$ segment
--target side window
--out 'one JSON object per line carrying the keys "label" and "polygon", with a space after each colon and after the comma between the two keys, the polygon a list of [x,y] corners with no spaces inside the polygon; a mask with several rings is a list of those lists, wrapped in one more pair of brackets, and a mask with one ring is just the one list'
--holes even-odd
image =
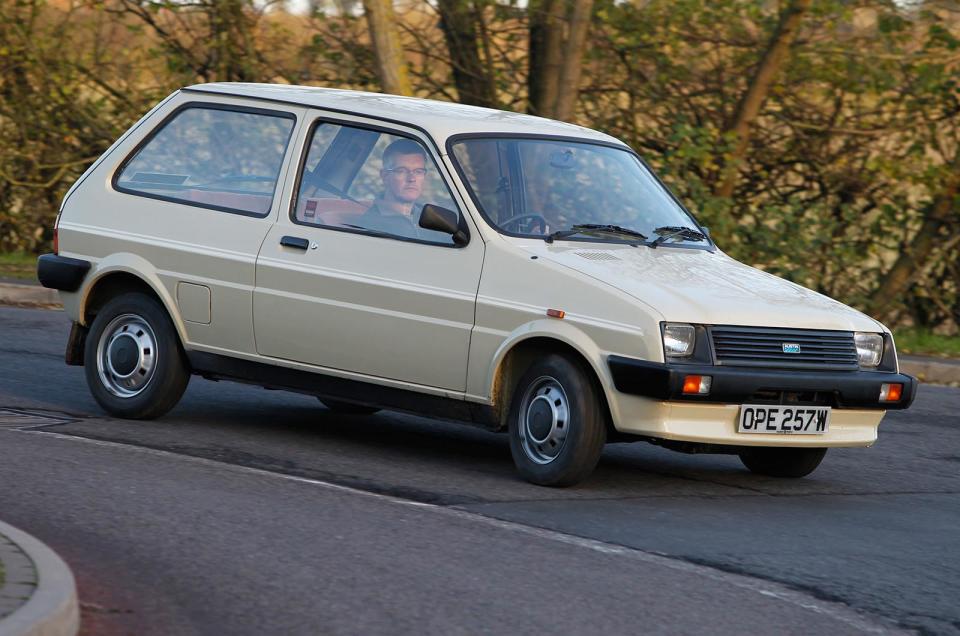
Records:
{"label": "side window", "polygon": [[420,142],[410,138],[379,131],[322,122],[315,127],[304,167],[294,211],[295,223],[333,228],[344,228],[446,245],[454,245],[450,234],[419,228],[419,218],[424,204],[432,204],[459,212],[428,151]]}
{"label": "side window", "polygon": [[162,126],[136,154],[127,161],[116,180],[116,187],[122,191],[258,215],[266,215],[269,211],[285,153],[295,121],[292,115],[268,114],[198,106],[192,106],[181,111]]}

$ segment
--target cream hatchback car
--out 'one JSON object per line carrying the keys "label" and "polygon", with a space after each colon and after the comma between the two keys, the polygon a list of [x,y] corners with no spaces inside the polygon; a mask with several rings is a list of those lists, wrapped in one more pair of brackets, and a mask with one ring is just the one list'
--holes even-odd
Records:
{"label": "cream hatchback car", "polygon": [[750,471],[796,478],[814,471],[829,447],[870,446],[886,409],[904,409],[913,401],[917,380],[899,372],[893,338],[882,324],[838,302],[730,259],[631,149],[613,137],[570,124],[488,109],[378,94],[293,86],[224,83],[192,86],[173,93],[122,136],[69,190],[57,221],[55,253],[40,257],[37,274],[44,285],[58,289],[73,326],[66,353],[67,364],[84,365],[91,393],[108,413],[125,418],[157,418],[177,404],[192,374],[314,394],[333,411],[357,414],[388,408],[473,423],[508,433],[515,466],[526,479],[542,485],[573,485],[592,473],[606,441],[646,440],[682,452],[737,453]]}

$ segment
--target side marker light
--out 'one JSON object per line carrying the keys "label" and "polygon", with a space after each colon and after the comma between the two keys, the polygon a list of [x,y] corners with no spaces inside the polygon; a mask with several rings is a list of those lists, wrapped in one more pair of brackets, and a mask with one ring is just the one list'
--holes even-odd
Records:
{"label": "side marker light", "polygon": [[546,314],[547,316],[555,318],[562,319],[565,317],[565,312],[561,310],[553,309],[547,309]]}

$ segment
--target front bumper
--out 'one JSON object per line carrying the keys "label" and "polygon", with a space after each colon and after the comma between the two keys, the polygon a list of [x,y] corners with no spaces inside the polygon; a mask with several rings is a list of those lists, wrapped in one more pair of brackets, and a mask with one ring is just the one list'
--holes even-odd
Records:
{"label": "front bumper", "polygon": [[[739,404],[768,402],[771,395],[779,395],[785,404],[794,401],[802,404],[805,396],[816,395],[819,403],[839,409],[865,409],[888,410],[909,408],[915,398],[918,384],[916,378],[905,374],[877,371],[834,371],[826,372],[745,368],[711,365],[657,363],[612,355],[607,359],[615,387],[620,392],[659,400],[692,404]],[[689,395],[681,392],[686,375],[703,375],[713,377],[710,393],[706,395]],[[896,402],[879,402],[881,385],[885,383],[899,383],[903,385],[902,398]]]}
{"label": "front bumper", "polygon": [[679,401],[656,401],[646,398],[621,394],[615,403],[617,411],[615,426],[618,431],[628,435],[715,446],[738,447],[754,446],[769,447],[863,447],[872,445],[877,440],[878,428],[886,412],[878,409],[840,409],[832,411],[828,433],[814,435],[798,435],[767,433],[738,433],[738,423],[741,407],[737,404],[688,403]]}

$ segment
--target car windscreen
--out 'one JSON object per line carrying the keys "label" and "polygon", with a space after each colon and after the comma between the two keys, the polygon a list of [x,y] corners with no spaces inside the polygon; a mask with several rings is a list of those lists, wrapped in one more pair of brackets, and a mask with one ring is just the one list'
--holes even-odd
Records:
{"label": "car windscreen", "polygon": [[[588,143],[532,138],[466,138],[452,144],[453,157],[487,221],[499,231],[513,235],[539,237],[585,225],[615,226],[641,233],[647,237],[657,237],[666,228],[686,227],[697,228],[696,223],[634,154],[624,149]],[[590,232],[576,239],[588,238],[591,234],[599,240],[610,239],[610,234]],[[690,242],[705,246],[708,238]]]}

